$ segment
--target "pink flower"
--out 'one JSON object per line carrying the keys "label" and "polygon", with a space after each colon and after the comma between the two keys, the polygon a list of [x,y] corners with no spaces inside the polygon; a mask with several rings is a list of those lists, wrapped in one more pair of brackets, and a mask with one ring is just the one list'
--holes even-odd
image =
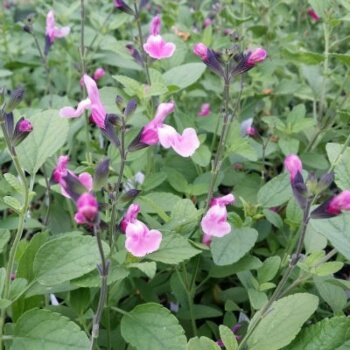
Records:
{"label": "pink flower", "polygon": [[54,11],[50,10],[47,15],[46,20],[46,35],[49,39],[50,43],[53,43],[55,38],[60,38],[64,37],[68,35],[70,31],[70,27],[66,27],[60,28],[56,27],[55,24]]}
{"label": "pink flower", "polygon": [[69,107],[65,107],[60,110],[60,116],[67,118],[75,118],[81,116],[84,111],[89,108],[91,109],[92,117],[93,120],[98,127],[104,129],[105,127],[105,118],[107,113],[105,109],[100,100],[99,93],[96,83],[92,78],[85,74],[83,77],[83,80],[87,90],[88,98],[84,100],[79,103],[76,109]]}
{"label": "pink flower", "polygon": [[174,102],[170,102],[168,103],[162,103],[159,105],[154,119],[145,126],[142,132],[140,141],[145,144],[152,145],[159,143],[166,148],[172,148],[175,152],[184,157],[188,157],[194,154],[195,151],[200,145],[196,132],[193,128],[188,128],[184,129],[182,136],[171,126],[163,124],[163,122],[167,115],[174,110]]}
{"label": "pink flower", "polygon": [[65,180],[64,179],[64,178],[68,173],[79,180],[79,182],[88,190],[86,191],[91,191],[93,186],[93,181],[92,176],[88,173],[86,172],[82,173],[78,176],[77,177],[74,173],[67,169],[67,166],[69,162],[69,156],[60,156],[56,167],[53,172],[52,177],[53,180],[61,185],[61,194],[68,198],[71,198],[69,194],[67,193],[66,189],[67,185]]}
{"label": "pink flower", "polygon": [[197,43],[196,45],[195,43],[193,50],[194,54],[198,56],[199,57],[204,60],[207,59],[208,51],[208,47],[206,46],[202,43]]}
{"label": "pink flower", "polygon": [[326,211],[330,213],[335,215],[339,215],[340,214],[342,210],[350,210],[350,192],[349,190],[345,190],[330,200],[326,209]]}
{"label": "pink flower", "polygon": [[206,116],[210,114],[211,113],[210,109],[210,105],[209,103],[205,103],[201,105],[201,110],[198,114],[198,116]]}
{"label": "pink flower", "polygon": [[142,257],[159,249],[162,238],[162,234],[157,230],[149,230],[145,224],[138,220],[137,221],[137,216],[140,211],[140,208],[138,204],[131,204],[127,211],[127,212],[121,223],[121,229],[125,231],[126,237],[125,248],[133,255],[137,257]]}
{"label": "pink flower", "polygon": [[246,62],[249,65],[254,65],[258,63],[262,62],[266,59],[267,55],[267,54],[265,50],[261,48],[257,48],[249,54],[249,55]]}
{"label": "pink flower", "polygon": [[161,20],[159,14],[152,19],[152,20],[150,24],[150,35],[156,36],[160,34],[161,24]]}
{"label": "pink flower", "polygon": [[101,68],[97,68],[94,73],[93,75],[93,79],[96,81],[97,81],[102,78],[105,74],[105,70],[104,69],[100,67]]}
{"label": "pink flower", "polygon": [[205,28],[210,25],[212,24],[212,20],[210,18],[206,18],[203,22],[203,28]]}
{"label": "pink flower", "polygon": [[77,207],[78,211],[75,215],[75,221],[79,224],[90,223],[94,223],[96,220],[98,212],[98,203],[96,199],[92,194],[88,193],[83,193],[79,198],[77,202]]}
{"label": "pink flower", "polygon": [[231,232],[231,225],[227,221],[227,213],[226,206],[233,203],[236,200],[232,194],[227,195],[222,197],[215,198],[211,201],[210,208],[206,214],[203,218],[201,222],[201,227],[204,233],[209,236],[222,237],[226,235]]}
{"label": "pink flower", "polygon": [[302,172],[302,163],[300,159],[297,155],[293,154],[291,154],[287,156],[284,161],[284,165],[286,169],[290,174],[291,183],[292,182],[294,182],[294,180],[297,174]]}
{"label": "pink flower", "polygon": [[28,132],[32,131],[33,128],[31,122],[25,119],[21,120],[18,126],[18,130],[21,132]]}
{"label": "pink flower", "polygon": [[143,46],[144,49],[147,54],[151,57],[157,59],[161,59],[171,57],[175,51],[176,47],[177,46],[173,43],[169,42],[170,43],[166,43],[164,39],[159,35],[150,35],[147,40],[147,41]]}
{"label": "pink flower", "polygon": [[320,18],[316,13],[314,9],[309,9],[308,12],[309,16],[316,21],[318,21]]}

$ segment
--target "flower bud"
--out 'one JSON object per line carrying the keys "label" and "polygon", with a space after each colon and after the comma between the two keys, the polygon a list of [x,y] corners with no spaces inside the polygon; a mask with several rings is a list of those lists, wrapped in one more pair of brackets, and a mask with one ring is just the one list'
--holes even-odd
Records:
{"label": "flower bud", "polygon": [[24,94],[25,90],[23,88],[19,88],[21,89],[18,89],[13,92],[12,93],[9,102],[6,104],[5,109],[5,113],[9,113],[13,111],[23,99]]}
{"label": "flower bud", "polygon": [[120,0],[115,0],[114,3],[114,5],[119,11],[124,12],[130,15],[134,15],[135,14],[132,8],[129,7],[124,1]]}
{"label": "flower bud", "polygon": [[134,113],[137,107],[137,103],[136,99],[132,99],[130,100],[129,100],[126,107],[124,111],[124,116],[127,118],[131,117]]}
{"label": "flower bud", "polygon": [[292,182],[294,182],[294,180],[298,172],[301,174],[302,168],[302,163],[300,159],[297,155],[293,154],[290,154],[285,158],[284,163],[286,169],[290,174],[291,183]]}
{"label": "flower bud", "polygon": [[121,203],[130,201],[137,197],[140,193],[142,191],[135,189],[131,189],[125,193],[121,196],[120,201]]}
{"label": "flower bud", "polygon": [[122,111],[123,111],[125,107],[124,98],[122,96],[118,95],[117,94],[115,101],[117,105],[121,112]]}
{"label": "flower bud", "polygon": [[317,185],[316,189],[318,193],[320,193],[329,187],[334,180],[334,174],[332,173],[325,173],[320,179]]}
{"label": "flower bud", "polygon": [[203,60],[207,58],[208,50],[207,46],[206,46],[202,43],[197,43],[196,45],[195,43],[193,50],[194,54],[201,58]]}
{"label": "flower bud", "polygon": [[262,62],[266,59],[267,55],[267,54],[265,50],[261,48],[258,48],[249,54],[246,63],[249,65],[254,65],[258,63]]}
{"label": "flower bud", "polygon": [[93,79],[96,81],[100,79],[105,75],[105,71],[104,69],[100,67],[101,68],[97,68],[94,73],[93,75]]}
{"label": "flower bud", "polygon": [[108,177],[110,160],[108,158],[98,163],[100,164],[98,164],[96,167],[93,180],[93,187],[95,191],[101,188],[107,180]]}
{"label": "flower bud", "polygon": [[114,126],[111,121],[114,121],[114,115],[112,115],[112,117],[108,114],[107,113],[105,120],[105,127],[102,129],[101,130],[102,132],[114,146],[118,148],[120,146],[120,142]]}
{"label": "flower bud", "polygon": [[12,139],[12,145],[15,147],[19,145],[30,133],[33,129],[32,124],[27,120],[22,117],[16,124]]}

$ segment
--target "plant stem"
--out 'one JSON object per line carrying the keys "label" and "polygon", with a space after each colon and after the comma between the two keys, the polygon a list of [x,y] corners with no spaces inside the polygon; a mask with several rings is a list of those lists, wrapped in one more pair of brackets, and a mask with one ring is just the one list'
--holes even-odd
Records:
{"label": "plant stem", "polygon": [[194,317],[193,301],[192,294],[192,289],[188,282],[187,278],[187,274],[186,267],[184,263],[182,263],[182,270],[185,274],[184,279],[183,279],[179,270],[180,269],[176,269],[176,272],[178,276],[179,280],[185,291],[187,296],[188,301],[192,327],[193,335],[197,337],[198,332],[197,331],[196,321]]}
{"label": "plant stem", "polygon": [[[7,133],[4,123],[4,117],[2,114],[0,123],[6,145],[10,153],[11,157],[16,169],[18,175],[22,183],[23,191],[23,204],[20,213],[18,225],[16,234],[11,247],[6,270],[6,277],[4,287],[3,295],[3,299],[8,299],[10,292],[11,274],[13,270],[14,266],[15,258],[20,241],[22,236],[27,213],[29,205],[29,189],[27,180],[24,172],[21,167],[19,160],[17,157],[15,150],[11,143],[9,135]],[[0,350],[3,350],[3,345],[2,340],[6,314],[6,309],[2,309],[0,316]]]}
{"label": "plant stem", "polygon": [[100,228],[99,224],[94,224],[94,233],[96,237],[97,243],[98,248],[102,264],[98,265],[98,269],[101,279],[101,287],[99,300],[97,310],[93,318],[93,324],[92,328],[91,337],[90,350],[94,350],[95,342],[99,335],[99,327],[107,295],[108,288],[107,283],[108,274],[109,270],[109,261],[105,257],[102,245],[102,241],[100,233]]}
{"label": "plant stem", "polygon": [[301,253],[305,237],[306,230],[310,217],[309,213],[312,201],[313,200],[309,200],[303,214],[303,219],[298,242],[295,252],[292,256],[290,263],[283,276],[281,280],[277,286],[273,294],[266,304],[259,312],[259,317],[256,317],[250,326],[246,334],[240,343],[238,349],[239,350],[243,349],[244,345],[253,333],[256,328],[262,319],[271,311],[271,307],[274,302],[282,296],[282,291],[286,283],[301,257]]}
{"label": "plant stem", "polygon": [[47,83],[47,91],[49,94],[49,107],[52,108],[52,98],[53,100],[52,93],[52,88],[51,79],[50,68],[49,68],[47,60],[43,53],[41,49],[37,38],[34,31],[30,31],[30,32],[34,39],[34,41],[38,51],[41,58],[41,61],[44,67],[46,73]]}
{"label": "plant stem", "polygon": [[140,51],[142,55],[143,61],[143,68],[145,69],[146,79],[148,85],[151,85],[151,81],[148,67],[147,60],[147,56],[143,47],[143,40],[141,24],[140,20],[140,16],[139,11],[137,6],[137,2],[134,0],[135,19],[137,26],[140,44]]}
{"label": "plant stem", "polygon": [[[224,97],[224,111],[222,127],[218,148],[212,165],[211,177],[206,202],[205,213],[208,209],[213,195],[214,187],[217,176],[221,166],[221,160],[222,154],[225,144],[226,133],[229,125],[228,120],[229,122],[229,102],[230,86],[230,82],[228,78],[225,78]],[[226,66],[226,70],[228,70],[228,66]],[[228,76],[228,72],[224,75]]]}

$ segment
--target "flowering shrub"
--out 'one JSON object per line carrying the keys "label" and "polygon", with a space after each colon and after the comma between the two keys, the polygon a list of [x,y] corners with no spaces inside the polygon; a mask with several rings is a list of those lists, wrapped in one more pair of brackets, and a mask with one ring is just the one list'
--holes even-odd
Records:
{"label": "flowering shrub", "polygon": [[349,345],[350,214],[349,88],[347,79],[350,60],[347,38],[349,5],[344,0],[335,5],[329,0],[295,4],[291,1],[269,2],[222,1],[204,2],[104,0],[99,2],[4,1],[0,15],[1,22],[0,99],[0,185],[0,349],[51,349],[220,350],[293,350],[320,347],[324,350],[346,349]]}

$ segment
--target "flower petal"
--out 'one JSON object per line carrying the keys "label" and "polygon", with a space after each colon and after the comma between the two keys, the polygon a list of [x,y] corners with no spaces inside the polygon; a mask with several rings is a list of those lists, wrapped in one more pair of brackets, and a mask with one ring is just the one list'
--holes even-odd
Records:
{"label": "flower petal", "polygon": [[175,51],[176,47],[177,46],[173,43],[166,43],[164,39],[159,35],[150,35],[147,40],[147,42],[143,45],[144,49],[152,58],[159,59],[167,58],[172,56]]}
{"label": "flower petal", "polygon": [[211,236],[222,237],[228,234],[231,230],[231,225],[227,221],[227,211],[225,206],[213,205],[208,211],[201,221],[201,225],[203,232],[207,235]]}
{"label": "flower petal", "polygon": [[174,151],[183,157],[187,157],[192,156],[200,144],[196,132],[193,128],[187,128],[184,130],[182,135],[178,134],[176,130],[172,127],[168,125],[162,125],[158,130],[159,141],[163,147],[168,148],[172,147]]}
{"label": "flower petal", "polygon": [[60,111],[60,116],[66,118],[75,118],[81,116],[84,111],[89,108],[91,108],[91,102],[89,98],[86,99],[81,101],[78,105],[76,109],[73,109],[75,108],[69,106],[67,107],[63,107]]}

